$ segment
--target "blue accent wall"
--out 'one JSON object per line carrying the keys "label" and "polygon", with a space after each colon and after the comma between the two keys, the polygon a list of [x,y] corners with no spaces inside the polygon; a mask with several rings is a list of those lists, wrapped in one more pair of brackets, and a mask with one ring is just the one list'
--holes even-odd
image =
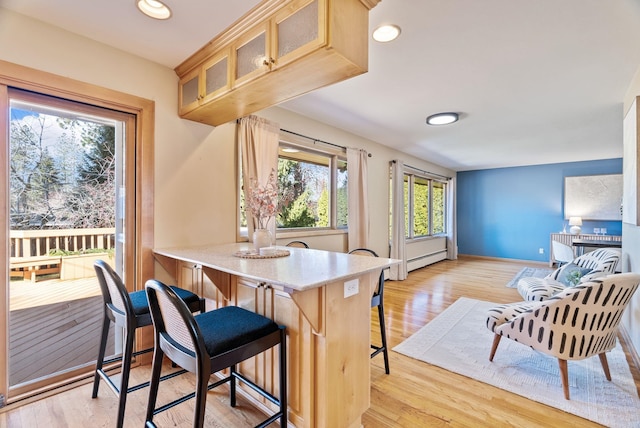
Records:
{"label": "blue accent wall", "polygon": [[[457,205],[458,249],[460,254],[537,261],[549,261],[550,233],[561,232],[566,222],[563,211],[564,197],[564,177],[569,176],[622,174],[622,158],[614,159],[468,171],[457,172]],[[622,221],[583,221],[582,233],[593,233],[593,228],[607,228],[607,235],[622,235]],[[544,254],[539,254],[539,248],[544,248]]]}

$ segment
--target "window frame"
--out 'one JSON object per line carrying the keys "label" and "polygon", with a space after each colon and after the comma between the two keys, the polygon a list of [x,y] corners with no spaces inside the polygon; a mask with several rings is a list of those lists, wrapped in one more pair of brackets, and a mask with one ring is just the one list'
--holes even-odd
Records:
{"label": "window frame", "polygon": [[[403,182],[406,183],[404,199],[405,203],[404,218],[406,230],[405,231],[405,241],[415,241],[419,240],[445,236],[447,235],[449,226],[447,220],[448,216],[449,204],[447,192],[448,188],[448,181],[428,174],[405,169],[403,172]],[[427,234],[415,235],[415,217],[416,213],[415,200],[415,193],[416,179],[423,181],[427,180],[428,204],[428,230]],[[434,233],[434,183],[442,184],[443,202],[443,232]]]}
{"label": "window frame", "polygon": [[[282,156],[283,147],[298,150],[298,153],[307,153],[310,157],[320,156],[328,159],[329,175],[328,189],[329,193],[329,225],[320,227],[276,227],[278,237],[310,236],[316,234],[348,233],[348,224],[342,226],[337,224],[338,212],[338,169],[341,162],[347,165],[347,158],[346,149],[336,145],[296,134],[291,134],[282,130],[279,137],[278,160],[285,158],[297,161],[309,162],[309,160],[295,153],[287,153],[286,156]],[[242,195],[244,191],[242,184],[242,171],[241,156],[238,156],[239,160],[238,165],[238,180],[239,184],[238,189],[238,230],[240,240],[248,240],[247,226],[242,224]],[[347,166],[347,181],[348,179],[348,164]]]}

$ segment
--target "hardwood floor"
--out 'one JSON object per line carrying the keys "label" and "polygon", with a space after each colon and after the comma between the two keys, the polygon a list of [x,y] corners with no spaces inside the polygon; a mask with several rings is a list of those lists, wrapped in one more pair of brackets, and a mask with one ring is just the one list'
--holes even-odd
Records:
{"label": "hardwood floor", "polygon": [[[391,375],[385,375],[382,355],[371,360],[371,407],[363,417],[363,427],[507,427],[511,426],[528,427],[569,426],[595,427],[599,425],[550,407],[539,404],[488,385],[412,359],[391,351],[390,356]],[[417,331],[461,296],[502,303],[522,300],[516,290],[503,286],[526,264],[521,262],[502,261],[463,257],[456,261],[444,261],[410,273],[406,281],[387,281],[385,285],[385,305],[389,346],[393,347]],[[117,400],[108,388],[102,384],[98,399],[91,400],[91,384],[86,384],[69,390],[19,407],[13,406],[0,410],[0,428],[23,428],[40,426],[55,427],[112,427],[115,423]],[[241,399],[235,409],[229,407],[225,390],[209,392],[205,427],[249,427],[263,419],[263,415]],[[160,427],[176,426],[183,427],[191,426],[193,407],[192,400],[159,415],[154,419]],[[128,395],[125,427],[142,427],[148,390],[144,389]],[[159,402],[193,390],[193,376],[184,375],[164,383],[160,390]],[[147,366],[133,369],[132,383],[147,380],[149,371]],[[372,314],[372,336],[376,341],[379,336],[377,317]],[[635,381],[640,391],[640,373],[632,366]],[[542,267],[534,263],[529,266]]]}

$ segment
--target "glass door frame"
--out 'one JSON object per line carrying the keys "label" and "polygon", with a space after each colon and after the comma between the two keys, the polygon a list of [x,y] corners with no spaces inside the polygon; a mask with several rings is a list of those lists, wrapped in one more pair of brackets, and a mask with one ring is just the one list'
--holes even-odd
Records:
{"label": "glass door frame", "polygon": [[[30,385],[27,389],[9,389],[8,368],[8,331],[9,309],[8,293],[9,285],[9,224],[8,220],[9,176],[8,166],[9,158],[9,90],[14,88],[131,114],[135,117],[131,126],[133,143],[128,145],[126,158],[127,184],[125,207],[126,222],[129,226],[126,232],[124,254],[126,270],[124,280],[130,291],[144,289],[144,283],[154,275],[153,242],[153,221],[154,165],[153,146],[155,105],[153,101],[3,61],[0,61],[0,127],[0,175],[4,184],[0,193],[0,208],[5,214],[0,217],[0,233],[6,245],[0,247],[0,278],[4,278],[0,290],[0,317],[2,321],[0,331],[0,407],[83,379],[89,381],[93,371],[88,369],[81,373],[74,373],[63,378]],[[148,332],[137,332],[136,346],[142,349],[153,345],[153,335]]]}

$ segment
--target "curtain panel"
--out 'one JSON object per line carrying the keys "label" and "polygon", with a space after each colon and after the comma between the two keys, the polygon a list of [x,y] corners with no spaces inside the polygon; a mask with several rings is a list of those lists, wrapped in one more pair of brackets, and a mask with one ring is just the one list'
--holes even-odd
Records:
{"label": "curtain panel", "polygon": [[[251,194],[251,187],[253,183],[259,186],[265,186],[273,170],[277,175],[278,159],[279,135],[280,130],[278,124],[256,116],[252,115],[239,119],[238,124],[238,141],[240,145],[242,157],[242,175],[245,198]],[[245,202],[245,212],[247,220],[249,242],[252,241],[253,233],[255,226],[252,214]],[[276,220],[274,216],[268,221],[267,228],[272,233],[273,245],[275,241],[276,225]]]}
{"label": "curtain panel", "polygon": [[351,148],[347,148],[348,182],[348,249],[349,251],[359,248],[368,248],[369,242],[370,221],[369,216],[368,189],[368,167],[367,161],[368,155],[365,150]]}
{"label": "curtain panel", "polygon": [[392,231],[390,257],[396,259],[402,260],[402,264],[390,266],[390,279],[395,280],[403,280],[407,278],[408,274],[406,255],[405,232],[405,220],[404,215],[405,211],[404,198],[404,162],[400,160],[394,160],[392,164]]}
{"label": "curtain panel", "polygon": [[452,177],[448,182],[447,203],[447,217],[446,221],[447,233],[447,259],[456,260],[458,255],[457,238],[456,209],[456,201],[455,197],[456,193],[456,178]]}

